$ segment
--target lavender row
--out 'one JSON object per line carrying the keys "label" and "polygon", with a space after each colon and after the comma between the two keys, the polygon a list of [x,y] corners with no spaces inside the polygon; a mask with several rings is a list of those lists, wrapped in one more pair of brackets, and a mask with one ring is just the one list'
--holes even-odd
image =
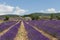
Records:
{"label": "lavender row", "polygon": [[[33,22],[35,23],[31,22],[36,25],[33,26],[37,26],[38,29],[41,29],[50,34],[54,36],[55,37],[60,38],[60,20],[52,20],[44,21],[40,20],[42,21],[37,21]],[[30,21],[29,23],[31,24]]]}
{"label": "lavender row", "polygon": [[15,38],[18,31],[18,29],[20,26],[20,22],[13,27],[7,32],[2,36],[1,36],[0,40],[14,40],[14,38]]}
{"label": "lavender row", "polygon": [[41,25],[40,24],[41,24],[41,23],[38,25],[39,27],[39,25],[42,26],[39,28],[41,28],[47,32],[55,37],[58,37],[56,38],[60,39],[60,21],[58,20],[52,20],[48,21],[44,23]]}
{"label": "lavender row", "polygon": [[5,22],[1,24],[0,25],[0,32],[1,32],[10,27],[10,26],[16,24],[14,23],[18,23],[14,21],[7,21],[9,22]]}
{"label": "lavender row", "polygon": [[29,25],[24,22],[24,25],[28,34],[27,37],[28,35],[29,40],[50,40],[47,38],[39,32]]}

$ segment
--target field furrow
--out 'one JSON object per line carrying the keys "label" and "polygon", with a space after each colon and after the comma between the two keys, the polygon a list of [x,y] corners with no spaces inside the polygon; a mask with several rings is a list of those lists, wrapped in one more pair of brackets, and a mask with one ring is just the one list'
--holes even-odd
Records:
{"label": "field furrow", "polygon": [[26,32],[23,22],[21,22],[21,25],[16,36],[14,40],[28,40],[27,34],[27,30]]}

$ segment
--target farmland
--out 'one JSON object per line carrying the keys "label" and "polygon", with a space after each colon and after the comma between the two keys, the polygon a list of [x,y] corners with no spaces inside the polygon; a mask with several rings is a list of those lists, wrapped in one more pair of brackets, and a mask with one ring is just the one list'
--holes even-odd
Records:
{"label": "farmland", "polygon": [[60,0],[0,0],[0,40],[60,40]]}
{"label": "farmland", "polygon": [[12,19],[7,21],[1,20],[0,23],[1,21],[0,26],[0,40],[60,40],[60,20],[33,20],[25,21],[25,20],[21,18],[16,21],[16,19],[12,20]]}

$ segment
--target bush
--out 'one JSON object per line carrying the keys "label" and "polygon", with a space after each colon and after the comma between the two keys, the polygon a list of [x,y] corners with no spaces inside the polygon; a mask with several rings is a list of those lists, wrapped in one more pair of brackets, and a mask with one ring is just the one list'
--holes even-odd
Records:
{"label": "bush", "polygon": [[5,21],[9,20],[9,16],[5,16],[5,20],[4,18]]}
{"label": "bush", "polygon": [[31,16],[31,19],[34,20],[38,20],[39,18],[39,16]]}
{"label": "bush", "polygon": [[50,20],[52,20],[54,16],[54,14],[51,14],[50,16]]}
{"label": "bush", "polygon": [[60,16],[56,16],[57,19],[60,20]]}

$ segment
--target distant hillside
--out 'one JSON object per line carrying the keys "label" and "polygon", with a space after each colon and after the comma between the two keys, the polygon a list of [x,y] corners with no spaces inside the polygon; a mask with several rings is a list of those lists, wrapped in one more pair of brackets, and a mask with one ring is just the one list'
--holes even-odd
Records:
{"label": "distant hillside", "polygon": [[[53,14],[51,13],[34,13],[27,15],[23,15],[26,17],[31,15],[38,16],[50,16],[50,14]],[[53,13],[55,16],[60,16],[60,13]]]}
{"label": "distant hillside", "polygon": [[[51,13],[33,13],[29,15],[33,15],[44,16],[49,16],[51,14],[52,14],[52,13]],[[59,16],[60,16],[60,13],[54,13],[53,14]]]}
{"label": "distant hillside", "polygon": [[15,17],[19,17],[19,15],[0,15],[0,17],[6,17],[4,16]]}

